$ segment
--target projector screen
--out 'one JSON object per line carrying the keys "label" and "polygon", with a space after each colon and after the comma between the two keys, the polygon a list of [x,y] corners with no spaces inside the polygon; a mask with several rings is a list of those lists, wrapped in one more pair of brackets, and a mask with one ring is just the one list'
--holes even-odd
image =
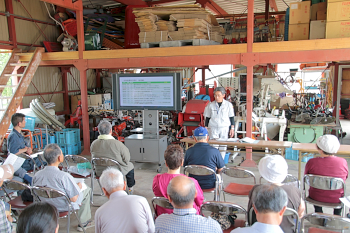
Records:
{"label": "projector screen", "polygon": [[116,109],[121,110],[157,109],[158,110],[181,110],[181,95],[180,75],[177,73],[153,73],[151,74],[117,74],[113,75],[113,97],[115,97]]}

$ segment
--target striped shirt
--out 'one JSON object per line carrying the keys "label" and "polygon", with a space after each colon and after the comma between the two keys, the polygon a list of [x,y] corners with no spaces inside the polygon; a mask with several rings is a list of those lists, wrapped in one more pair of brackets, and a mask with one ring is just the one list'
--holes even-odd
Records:
{"label": "striped shirt", "polygon": [[155,222],[155,233],[191,233],[195,232],[208,233],[222,233],[222,230],[218,222],[209,217],[207,218],[196,214],[196,209],[192,208],[188,209],[177,209],[175,208],[172,214],[163,214],[158,217]]}

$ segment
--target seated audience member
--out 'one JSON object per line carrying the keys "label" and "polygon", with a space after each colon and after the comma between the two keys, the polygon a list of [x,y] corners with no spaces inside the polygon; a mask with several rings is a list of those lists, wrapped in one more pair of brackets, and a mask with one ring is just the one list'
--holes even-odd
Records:
{"label": "seated audience member", "polygon": [[286,209],[288,201],[288,197],[286,192],[279,186],[272,184],[263,184],[256,187],[252,196],[254,210],[258,222],[256,222],[250,227],[241,228],[237,228],[231,231],[231,233],[284,233],[280,226],[283,218],[283,215]]}
{"label": "seated audience member", "polygon": [[172,214],[163,214],[158,217],[155,222],[155,233],[162,233],[164,232],[169,233],[178,233],[176,232],[187,233],[199,232],[204,233],[222,233],[222,230],[218,222],[209,217],[207,218],[196,214],[197,211],[193,207],[194,198],[196,197],[196,188],[194,182],[189,178],[185,176],[175,176],[169,183],[167,188],[168,198],[170,202],[173,206],[174,210]]}
{"label": "seated audience member", "polygon": [[[3,233],[11,233],[12,231],[12,224],[11,224],[13,221],[9,208],[7,211],[6,207],[7,203],[5,204],[6,203],[2,200],[0,200],[0,232]],[[1,165],[0,168],[0,188],[2,185],[4,180],[11,179],[12,179],[14,171],[12,165]]]}
{"label": "seated audience member", "polygon": [[[183,149],[178,145],[169,145],[164,153],[165,163],[168,169],[168,172],[163,174],[158,174],[154,177],[152,186],[155,196],[159,197],[163,197],[167,198],[168,196],[167,191],[167,187],[171,179],[177,176],[185,176],[182,174],[180,174],[180,169],[183,164],[184,158]],[[191,178],[194,182],[196,187],[197,195],[192,206],[197,210],[197,214],[201,213],[200,212],[200,206],[202,205],[204,198],[202,190],[198,183],[195,179]],[[167,209],[157,206],[156,211],[158,215],[165,213],[172,213],[172,210]]]}
{"label": "seated audience member", "polygon": [[58,233],[59,226],[58,222],[59,216],[56,207],[48,203],[42,202],[37,202],[30,205],[23,210],[20,215],[18,220],[16,232],[19,233]]}
{"label": "seated audience member", "polygon": [[[302,199],[301,193],[300,189],[293,184],[282,184],[286,177],[288,173],[288,165],[286,161],[282,156],[278,155],[268,155],[261,159],[258,166],[260,175],[267,181],[280,187],[287,193],[288,197],[288,203],[287,207],[291,208],[297,211],[300,218],[302,217],[305,209],[305,205]],[[280,226],[285,233],[293,233],[295,229],[296,219],[293,218],[293,216],[284,216],[282,222]],[[253,204],[252,195],[255,189],[261,185],[255,185],[249,194],[248,211],[252,208]],[[254,213],[253,212],[252,223],[250,225],[257,221]]]}
{"label": "seated audience member", "polygon": [[[218,174],[220,173],[225,164],[219,150],[213,147],[208,144],[209,139],[209,135],[207,129],[203,127],[199,127],[194,130],[193,135],[196,143],[193,147],[189,148],[186,152],[184,163],[184,166],[191,165],[202,165],[210,168]],[[194,178],[198,181],[198,182],[202,189],[210,189],[215,187],[215,183],[216,179],[215,175],[205,176],[201,176],[189,175]]]}
{"label": "seated audience member", "polygon": [[99,208],[97,210],[95,214],[95,233],[111,233],[118,232],[141,233],[147,232],[150,233],[154,232],[154,224],[151,210],[147,200],[143,197],[136,195],[129,195],[124,191],[126,188],[126,183],[123,179],[122,173],[116,168],[111,167],[104,170],[100,178],[100,182],[104,193],[109,200]]}
{"label": "seated audience member", "polygon": [[[90,148],[91,152],[92,158],[108,158],[116,160],[120,164],[120,168],[122,173],[126,177],[128,190],[129,194],[132,194],[133,188],[135,184],[134,173],[134,165],[130,161],[130,153],[128,148],[121,142],[115,139],[112,135],[112,125],[107,121],[101,121],[98,126],[99,135],[97,139],[92,143]],[[96,174],[100,175],[105,167],[96,167]]]}
{"label": "seated audience member", "polygon": [[[32,149],[26,143],[22,134],[21,135],[22,130],[25,126],[26,122],[25,121],[25,115],[21,113],[14,113],[11,118],[11,122],[13,126],[13,128],[7,139],[7,144],[8,152],[14,154],[18,155],[21,154],[28,154],[28,155],[32,154]],[[27,171],[33,170],[34,168],[34,164],[32,160],[30,159],[26,159],[20,168],[15,171],[14,175],[19,177],[23,179],[30,184],[31,184],[32,180],[32,177],[27,174]],[[41,166],[41,162],[38,158],[34,158],[35,163],[36,161],[37,166]]]}
{"label": "seated audience member", "polygon": [[[316,144],[318,151],[321,156],[316,158],[310,159],[307,163],[305,167],[305,174],[309,174],[341,178],[345,181],[348,176],[348,168],[347,161],[343,158],[338,157],[334,156],[339,149],[340,145],[339,141],[337,137],[333,135],[325,135],[318,138]],[[317,189],[310,187],[309,192],[309,197],[314,200],[322,202],[333,203],[340,203],[339,198],[344,195],[344,190],[323,190]],[[315,212],[323,213],[322,207],[314,205]],[[334,215],[341,215],[342,209],[334,209]]]}
{"label": "seated audience member", "polygon": [[[77,184],[73,177],[69,173],[62,171],[58,168],[59,164],[64,161],[64,157],[60,148],[57,144],[50,144],[45,147],[43,155],[48,164],[44,169],[37,172],[33,178],[33,185],[41,187],[48,187],[60,191],[64,192],[70,199],[75,209],[79,209],[78,212],[78,216],[83,226],[78,225],[77,230],[79,231],[83,231],[82,227],[90,227],[92,223],[91,224],[90,197],[91,189],[84,184],[78,183]],[[59,212],[63,212],[68,210],[67,205],[66,198],[60,197],[61,198],[49,199],[45,200],[57,208]]]}

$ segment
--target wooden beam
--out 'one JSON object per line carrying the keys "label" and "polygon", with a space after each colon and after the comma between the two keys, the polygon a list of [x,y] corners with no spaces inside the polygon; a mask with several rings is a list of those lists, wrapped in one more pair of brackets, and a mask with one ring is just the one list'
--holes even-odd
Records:
{"label": "wooden beam", "polygon": [[74,10],[81,10],[83,9],[82,0],[77,0],[77,1],[73,3],[72,0],[40,0],[42,1],[53,4],[59,6],[69,9]]}
{"label": "wooden beam", "polygon": [[116,50],[94,51],[84,51],[84,59],[101,59],[124,58],[133,58],[156,57],[193,56],[203,55],[234,54],[243,53],[247,51],[246,44],[234,44],[230,45],[225,45],[197,46],[175,47],[158,48],[140,49],[129,49],[114,51]]}
{"label": "wooden beam", "polygon": [[337,38],[333,39],[323,39],[311,40],[289,41],[273,42],[253,43],[253,52],[257,53],[264,52],[274,52],[295,51],[299,51],[318,50],[337,49],[346,48],[350,48],[350,38]]}
{"label": "wooden beam", "polygon": [[240,64],[240,54],[227,54],[225,55],[212,55],[190,56],[162,57],[148,57],[147,59],[143,58],[126,58],[114,59],[91,59],[87,61],[88,63],[87,65],[89,69],[103,69],[114,68],[118,69],[127,68],[132,68],[169,67],[196,67],[206,65],[219,65],[232,63],[235,64]]}

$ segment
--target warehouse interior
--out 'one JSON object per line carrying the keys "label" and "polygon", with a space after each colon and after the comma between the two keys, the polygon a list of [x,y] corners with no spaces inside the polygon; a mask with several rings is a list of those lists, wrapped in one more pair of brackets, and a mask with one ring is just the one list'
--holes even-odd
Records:
{"label": "warehouse interior", "polygon": [[[0,130],[1,156],[4,163],[8,154],[7,139],[12,129],[11,116],[17,112],[26,114],[26,127],[21,131],[33,151],[42,151],[47,144],[58,143],[64,155],[80,155],[91,161],[90,145],[99,135],[97,125],[105,119],[112,124],[112,136],[126,145],[130,152],[135,168],[135,183],[134,194],[146,197],[150,205],[153,197],[152,180],[156,174],[166,172],[163,154],[169,144],[178,144],[186,151],[195,141],[191,138],[194,129],[205,124],[204,110],[214,98],[214,88],[223,86],[226,91],[225,99],[232,104],[235,114],[235,127],[234,142],[227,143],[228,149],[224,160],[227,167],[237,166],[252,171],[259,181],[258,162],[266,154],[280,154],[287,160],[290,173],[303,183],[303,173],[306,162],[318,155],[315,144],[320,135],[331,134],[337,136],[344,151],[336,155],[347,159],[350,152],[350,131],[349,127],[350,111],[350,93],[348,88],[350,77],[350,10],[346,0],[315,0],[307,1],[285,0],[59,0],[0,0],[0,26],[3,30],[0,36],[0,110],[1,126]],[[248,197],[228,196],[226,201],[247,207]],[[172,82],[170,88],[162,84],[136,85],[148,79]],[[70,232],[76,232],[77,220],[71,215]],[[67,231],[67,219],[60,219],[60,232]],[[99,206],[108,200],[105,196],[94,196]],[[213,200],[213,193],[205,193],[206,202]],[[131,102],[125,102],[129,97],[123,88],[132,93]],[[252,180],[244,181],[237,179],[238,183],[254,184]],[[101,192],[95,179],[94,193]],[[135,83],[131,85],[125,84],[131,77]],[[91,187],[91,179],[87,177],[85,183]],[[307,204],[309,213],[313,211],[312,204]],[[92,209],[92,216],[99,207],[94,205]],[[96,232],[92,226],[85,232]],[[156,101],[148,105],[146,99]],[[164,103],[169,96],[171,104]],[[224,179],[224,184],[230,183]]]}

